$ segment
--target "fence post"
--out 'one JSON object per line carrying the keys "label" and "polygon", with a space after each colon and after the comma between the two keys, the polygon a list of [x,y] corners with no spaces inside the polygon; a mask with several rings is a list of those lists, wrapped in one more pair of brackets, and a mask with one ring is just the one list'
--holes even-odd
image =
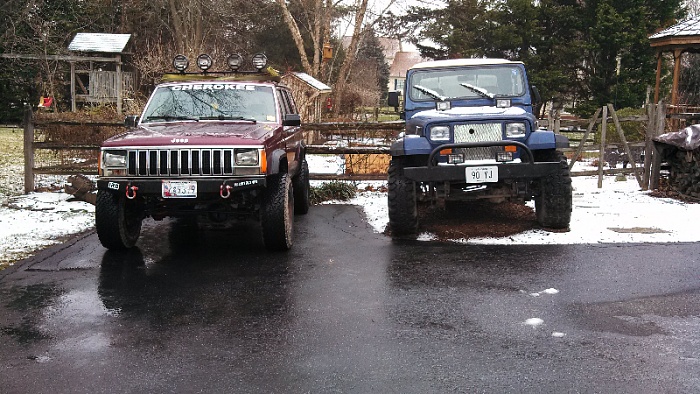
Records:
{"label": "fence post", "polygon": [[601,108],[598,108],[593,116],[590,121],[586,131],[580,142],[576,152],[571,160],[569,166],[570,170],[574,165],[583,151],[585,142],[587,141],[588,137],[595,125],[601,112]]}
{"label": "fence post", "polygon": [[602,188],[603,179],[604,173],[604,157],[606,141],[607,118],[608,114],[608,109],[606,105],[602,109],[602,121],[601,134],[600,147],[598,169],[598,188]]}
{"label": "fence post", "polygon": [[649,186],[652,178],[652,171],[657,171],[659,168],[652,168],[652,162],[654,151],[653,138],[663,133],[666,117],[666,107],[662,100],[657,105],[650,105],[649,114],[649,121],[646,132],[645,159],[645,167],[642,190],[649,190]]}
{"label": "fence post", "polygon": [[31,107],[27,106],[25,111],[24,122],[24,142],[23,146],[24,154],[24,192],[27,194],[34,191],[34,175],[33,171],[34,165],[34,151],[33,147],[34,137],[34,126],[33,113]]}
{"label": "fence post", "polygon": [[624,148],[626,154],[634,170],[634,174],[637,180],[640,187],[644,187],[643,186],[642,180],[638,172],[636,161],[633,156],[630,149],[623,130],[620,123],[613,105],[608,103],[608,107],[613,119],[616,128]]}

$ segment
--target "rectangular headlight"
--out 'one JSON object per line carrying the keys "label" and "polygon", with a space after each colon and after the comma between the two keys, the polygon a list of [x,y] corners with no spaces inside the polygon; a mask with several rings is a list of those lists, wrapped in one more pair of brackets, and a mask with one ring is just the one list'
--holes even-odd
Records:
{"label": "rectangular headlight", "polygon": [[435,141],[448,141],[450,138],[450,130],[448,126],[434,126],[430,128],[430,140]]}
{"label": "rectangular headlight", "polygon": [[235,164],[241,166],[257,166],[259,163],[259,156],[258,149],[235,149]]}
{"label": "rectangular headlight", "polygon": [[521,138],[525,137],[526,131],[526,127],[525,123],[506,123],[506,138]]}
{"label": "rectangular headlight", "polygon": [[127,168],[127,151],[103,151],[103,158],[102,162],[104,168]]}

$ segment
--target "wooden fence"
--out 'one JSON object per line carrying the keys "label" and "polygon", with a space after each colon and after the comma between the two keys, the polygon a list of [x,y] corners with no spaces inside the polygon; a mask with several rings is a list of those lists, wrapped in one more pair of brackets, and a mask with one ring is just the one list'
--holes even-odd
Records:
{"label": "wooden fence", "polygon": [[[586,152],[597,152],[599,165],[598,171],[578,172],[572,175],[599,175],[599,186],[605,174],[635,173],[642,189],[656,188],[658,184],[658,169],[661,165],[652,161],[660,156],[654,153],[652,138],[662,133],[666,126],[666,106],[662,104],[648,106],[646,115],[618,118],[612,105],[599,109],[591,120],[563,120],[556,123],[560,133],[567,135],[574,144],[567,151],[572,164]],[[392,122],[318,123],[302,125],[307,145],[307,154],[347,155],[350,162],[344,174],[310,174],[313,180],[386,180],[390,144],[404,128],[404,121]],[[52,121],[35,122],[32,113],[28,110],[24,123],[25,181],[25,192],[34,191],[34,174],[58,174],[63,175],[78,174],[97,175],[97,158],[100,141],[91,141],[84,139],[79,143],[57,141],[38,137],[42,128],[57,126],[81,129],[115,128],[122,130],[123,122],[86,122]],[[606,151],[621,144],[600,144],[595,141],[605,141],[607,126],[610,121],[614,124],[631,165],[631,169],[603,169],[603,163],[607,160]],[[634,159],[641,155],[632,152],[642,150],[641,145],[627,144],[621,126],[625,122],[646,122],[646,136],[644,144],[644,164],[637,166]],[[50,152],[52,157],[65,156],[71,157],[48,165],[37,165],[37,159],[42,157],[41,152]],[[601,129],[600,139],[593,138],[599,125]],[[636,171],[644,171],[641,175]],[[547,125],[545,120],[541,125]]]}

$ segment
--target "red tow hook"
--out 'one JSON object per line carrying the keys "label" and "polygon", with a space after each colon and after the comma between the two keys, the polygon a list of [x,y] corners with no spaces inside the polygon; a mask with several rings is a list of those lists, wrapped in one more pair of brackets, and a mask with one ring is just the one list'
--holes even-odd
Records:
{"label": "red tow hook", "polygon": [[232,188],[232,186],[228,185],[226,185],[225,183],[220,186],[220,196],[224,199],[226,199],[230,197],[230,191]]}
{"label": "red tow hook", "polygon": [[[138,187],[136,186],[127,185],[125,194],[127,198],[132,200],[136,197],[136,193],[138,189]],[[130,192],[132,192],[131,196],[130,193]]]}

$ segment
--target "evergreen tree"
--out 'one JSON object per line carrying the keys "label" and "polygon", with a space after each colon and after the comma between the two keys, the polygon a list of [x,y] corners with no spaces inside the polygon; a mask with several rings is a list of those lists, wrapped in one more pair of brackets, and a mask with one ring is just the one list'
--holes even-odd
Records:
{"label": "evergreen tree", "polygon": [[[501,57],[526,63],[533,84],[537,85],[544,99],[558,101],[568,98],[574,98],[584,103],[575,110],[582,115],[590,115],[594,109],[608,103],[615,103],[618,107],[641,106],[646,96],[646,87],[654,82],[655,58],[647,37],[659,28],[670,24],[681,15],[681,0],[538,0],[444,0],[444,8],[412,8],[402,21],[420,31],[414,38],[423,56],[435,59],[457,57]],[[432,42],[431,46],[419,44],[425,41]]]}

